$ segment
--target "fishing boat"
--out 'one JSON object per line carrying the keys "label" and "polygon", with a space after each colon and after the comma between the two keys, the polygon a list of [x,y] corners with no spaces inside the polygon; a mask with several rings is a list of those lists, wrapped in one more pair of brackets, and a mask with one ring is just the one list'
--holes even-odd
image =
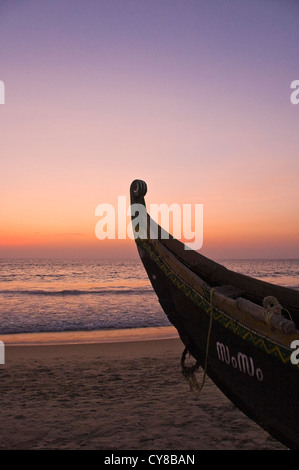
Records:
{"label": "fishing boat", "polygon": [[[135,240],[139,254],[152,286],[167,317],[177,330],[184,347],[181,359],[182,371],[196,389],[201,390],[207,375],[231,402],[272,436],[290,449],[299,449],[299,352],[298,348],[299,344],[299,291],[265,282],[231,270],[193,250],[186,248],[184,244],[169,234],[153,220],[147,212],[144,197],[147,191],[147,184],[141,180],[133,180],[130,189],[130,193]],[[186,364],[187,352],[195,363],[191,366]]]}

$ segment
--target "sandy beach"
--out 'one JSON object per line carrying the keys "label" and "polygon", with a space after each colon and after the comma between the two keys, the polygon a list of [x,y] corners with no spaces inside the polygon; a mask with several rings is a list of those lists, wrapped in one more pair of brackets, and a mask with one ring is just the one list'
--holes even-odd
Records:
{"label": "sandy beach", "polygon": [[284,449],[281,445],[235,408],[208,379],[201,394],[191,391],[180,371],[180,358],[183,347],[180,339],[160,339],[154,340],[101,343],[6,346],[6,363],[0,367],[1,385],[1,412],[0,449],[51,449],[150,450],[268,449]]}

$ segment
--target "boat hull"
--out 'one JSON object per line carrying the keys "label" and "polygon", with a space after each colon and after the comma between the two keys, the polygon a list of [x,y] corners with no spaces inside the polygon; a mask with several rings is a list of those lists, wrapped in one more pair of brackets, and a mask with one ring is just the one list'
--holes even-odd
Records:
{"label": "boat hull", "polygon": [[148,239],[137,242],[141,259],[161,305],[169,320],[176,328],[183,343],[200,365],[206,368],[206,373],[223,393],[242,411],[288,448],[299,449],[299,421],[297,400],[298,382],[298,368],[291,363],[288,350],[238,323],[214,306],[209,294],[200,296],[161,259]]}

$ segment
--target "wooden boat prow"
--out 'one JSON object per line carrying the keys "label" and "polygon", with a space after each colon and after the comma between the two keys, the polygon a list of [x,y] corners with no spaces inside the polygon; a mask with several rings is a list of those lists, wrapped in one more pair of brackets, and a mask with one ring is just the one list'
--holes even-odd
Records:
{"label": "wooden boat prow", "polygon": [[[140,233],[147,233],[142,239],[137,235],[135,239],[141,260],[160,303],[169,320],[176,328],[184,345],[213,381],[236,406],[278,440],[291,449],[299,449],[299,409],[297,395],[299,380],[299,365],[293,361],[294,354],[293,342],[299,340],[299,291],[271,284],[230,270],[218,263],[192,250],[186,250],[184,244],[170,235],[166,237],[162,228],[158,226],[158,232],[165,235],[152,239],[149,227],[154,223],[147,214],[143,221],[144,226]],[[131,204],[141,204],[145,206],[146,183],[141,180],[134,180],[130,187]],[[287,316],[275,311],[277,306],[287,312]]]}

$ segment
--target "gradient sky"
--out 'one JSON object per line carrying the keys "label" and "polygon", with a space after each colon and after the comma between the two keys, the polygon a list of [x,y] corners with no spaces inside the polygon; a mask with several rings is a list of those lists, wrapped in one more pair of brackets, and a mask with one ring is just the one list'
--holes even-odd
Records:
{"label": "gradient sky", "polygon": [[128,195],[132,179],[143,178],[148,184],[147,203],[204,203],[204,243],[201,252],[212,258],[244,258],[299,257],[299,105],[290,104],[291,82],[299,78],[299,1],[288,0],[27,0],[0,0],[0,78],[5,84],[5,104],[0,106],[0,196],[0,257],[52,256],[105,257],[136,257],[136,249],[133,241],[100,241],[95,236],[95,208],[102,203],[116,204],[118,195]]}

